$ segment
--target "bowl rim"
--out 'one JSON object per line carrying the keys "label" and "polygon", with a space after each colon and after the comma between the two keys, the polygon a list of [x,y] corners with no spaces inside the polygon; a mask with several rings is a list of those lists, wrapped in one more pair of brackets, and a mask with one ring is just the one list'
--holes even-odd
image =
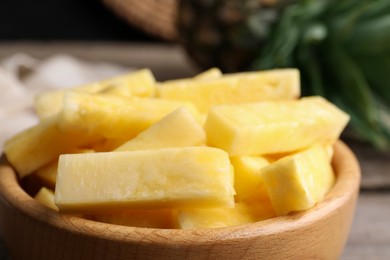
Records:
{"label": "bowl rim", "polygon": [[239,238],[247,238],[270,235],[274,236],[282,232],[293,231],[313,224],[328,215],[333,214],[359,192],[361,174],[359,164],[355,156],[348,146],[341,141],[337,141],[334,146],[334,154],[332,165],[336,175],[336,181],[334,185],[322,201],[309,210],[293,213],[286,216],[281,216],[257,222],[231,227],[204,229],[162,229],[124,226],[99,222],[75,216],[61,214],[41,204],[25,192],[19,184],[16,172],[2,156],[0,163],[0,201],[8,206],[44,225],[49,225],[55,229],[65,230],[72,233],[89,237],[98,237],[103,239],[125,243],[143,243],[158,242],[163,237],[169,237],[173,239],[160,241],[161,243],[180,246],[191,244],[207,244],[214,239],[222,242],[233,241]]}

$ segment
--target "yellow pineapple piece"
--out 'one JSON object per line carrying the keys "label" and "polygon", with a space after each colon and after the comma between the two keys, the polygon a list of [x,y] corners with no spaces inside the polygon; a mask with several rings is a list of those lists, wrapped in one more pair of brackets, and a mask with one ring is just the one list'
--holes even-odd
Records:
{"label": "yellow pineapple piece", "polygon": [[[44,183],[44,185],[54,189],[55,188],[56,180],[58,165],[58,160],[55,160],[35,171],[35,175]],[[87,153],[94,152],[94,150],[90,149],[76,149],[73,151],[67,152],[70,153]]]}
{"label": "yellow pineapple piece", "polygon": [[58,119],[58,123],[62,131],[71,132],[81,132],[95,134],[111,139],[128,139],[132,138],[168,114],[181,107],[185,107],[190,110],[193,114],[198,116],[196,110],[191,104],[178,101],[139,98],[135,98],[130,100],[122,98],[109,96],[102,96],[78,92],[69,92],[65,95],[63,107]]}
{"label": "yellow pineapple piece", "polygon": [[205,125],[208,145],[223,149],[228,152],[231,156],[268,154],[289,152],[305,148],[316,143],[332,143],[339,138],[341,133],[349,121],[349,116],[341,110],[323,98],[314,96],[298,99],[300,100],[278,101],[268,101],[237,105],[223,105],[212,108],[209,113]]}
{"label": "yellow pineapple piece", "polygon": [[151,126],[129,141],[119,147],[114,151],[128,151],[152,149],[175,147],[195,146],[198,145],[205,144],[206,139],[205,132],[191,113],[186,108],[179,108]]}
{"label": "yellow pineapple piece", "polygon": [[219,78],[207,80],[194,80],[176,83],[174,82],[168,82],[160,84],[157,90],[157,95],[161,98],[165,99],[186,101],[193,102],[201,113],[207,113],[210,108],[215,105],[226,104],[233,104],[269,100],[280,100],[296,98],[300,96],[300,86],[299,71],[295,69],[281,69],[276,70],[253,72],[249,72],[233,74],[226,74]]}
{"label": "yellow pineapple piece", "polygon": [[4,147],[4,152],[8,160],[15,168],[21,178],[28,175],[47,164],[57,159],[60,154],[65,153],[70,153],[77,148],[98,141],[98,136],[76,133],[67,133],[60,131],[57,125],[57,117],[51,117],[41,121],[38,125],[32,127],[14,136],[5,142]]}
{"label": "yellow pineapple piece", "polygon": [[109,152],[114,150],[118,148],[125,143],[129,141],[129,138],[127,137],[123,137],[125,138],[112,138],[114,139],[108,138],[104,138],[96,143],[92,144],[91,147],[94,151],[99,152]]}
{"label": "yellow pineapple piece", "polygon": [[184,148],[168,148],[151,150],[80,154],[66,154],[60,156],[59,163],[55,196],[56,204],[62,212],[98,212],[102,213],[136,209],[160,209],[194,207],[232,207],[234,203],[233,171],[227,153],[219,149],[208,147],[188,147]]}
{"label": "yellow pineapple piece", "polygon": [[212,79],[219,78],[223,75],[220,69],[215,67],[202,72],[192,78],[195,80],[207,80]]}
{"label": "yellow pineapple piece", "polygon": [[236,193],[236,201],[252,201],[269,200],[267,192],[263,182],[261,172],[261,168],[262,168],[269,164],[268,160],[262,156],[237,156],[231,158],[231,162],[234,168],[234,185]]}
{"label": "yellow pineapple piece", "polygon": [[178,224],[179,228],[186,229],[211,228],[218,228],[246,224],[271,218],[276,216],[276,215],[269,200],[255,203],[246,203],[242,202],[236,203],[234,208],[222,208],[200,209],[190,209],[180,210],[178,213]]}
{"label": "yellow pineapple piece", "polygon": [[219,78],[223,75],[221,71],[217,68],[212,68],[210,69],[202,72],[198,74],[191,78],[182,78],[170,80],[162,81],[164,82],[159,82],[156,86],[157,88],[166,86],[167,85],[173,85],[180,86],[178,85],[184,86],[194,81],[207,80],[215,79]]}
{"label": "yellow pineapple piece", "polygon": [[43,181],[44,185],[54,189],[55,188],[57,172],[58,164],[58,160],[55,160],[44,166],[38,169],[35,173],[36,176],[42,181]]}
{"label": "yellow pineapple piece", "polygon": [[65,90],[48,90],[50,91],[45,91],[39,94],[34,97],[34,106],[35,112],[40,119],[42,119],[50,117],[55,115],[60,111],[62,107]]}
{"label": "yellow pineapple piece", "polygon": [[155,78],[149,69],[142,69],[137,71],[95,82],[80,86],[75,87],[68,90],[59,90],[47,91],[37,95],[34,101],[35,108],[37,115],[41,118],[45,118],[53,115],[59,112],[62,108],[64,95],[69,90],[90,93],[95,93],[110,94],[128,97],[134,96],[141,97],[150,97],[155,95]]}
{"label": "yellow pineapple piece", "polygon": [[54,202],[54,192],[51,190],[45,187],[42,187],[39,191],[34,197],[37,201],[50,208],[56,211],[58,211],[58,209]]}
{"label": "yellow pineapple piece", "polygon": [[101,222],[119,225],[136,227],[157,228],[161,228],[165,229],[172,228],[176,228],[176,221],[177,215],[175,210],[141,210],[128,212],[124,213],[114,214],[104,214],[95,216],[95,220]]}
{"label": "yellow pineapple piece", "polygon": [[274,208],[278,215],[284,215],[294,211],[307,210],[323,199],[326,193],[330,190],[334,183],[335,177],[329,159],[329,148],[321,145],[315,145],[307,149],[283,158],[265,167],[261,170],[264,183],[268,192],[271,201]]}

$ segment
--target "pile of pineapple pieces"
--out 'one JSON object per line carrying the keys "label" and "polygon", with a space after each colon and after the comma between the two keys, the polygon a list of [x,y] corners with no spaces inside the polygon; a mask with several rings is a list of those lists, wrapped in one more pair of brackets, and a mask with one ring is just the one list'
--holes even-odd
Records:
{"label": "pile of pineapple pieces", "polygon": [[65,90],[50,91],[39,94],[35,100],[36,113],[40,118],[39,124],[16,135],[5,143],[4,152],[21,179],[31,174],[40,179],[42,187],[35,197],[38,201],[62,213],[87,217],[97,221],[130,226],[158,228],[212,228],[245,224],[308,209],[321,201],[334,184],[335,178],[331,165],[333,145],[349,121],[348,115],[326,100],[318,96],[300,97],[300,74],[296,69],[285,69],[227,74],[222,74],[216,67],[194,77],[161,82],[157,82],[149,69],[142,69],[102,81]]}

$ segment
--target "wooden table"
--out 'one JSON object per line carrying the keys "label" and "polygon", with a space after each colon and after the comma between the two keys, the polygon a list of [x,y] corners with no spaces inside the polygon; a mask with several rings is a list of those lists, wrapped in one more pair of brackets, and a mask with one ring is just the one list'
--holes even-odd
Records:
{"label": "wooden table", "polygon": [[[390,153],[382,153],[374,151],[366,145],[347,138],[345,140],[357,155],[362,169],[362,176],[361,191],[352,228],[349,239],[341,259],[346,260],[380,260],[390,259]],[[89,61],[102,61],[115,63],[131,67],[147,67],[151,68],[157,79],[161,80],[194,75],[197,71],[196,67],[188,60],[183,50],[174,45],[131,44],[103,42],[74,42],[70,43],[58,42],[22,42],[16,43],[9,42],[0,44],[0,60],[16,53],[25,53],[39,59],[60,53],[68,54]],[[0,242],[0,253],[3,250]]]}

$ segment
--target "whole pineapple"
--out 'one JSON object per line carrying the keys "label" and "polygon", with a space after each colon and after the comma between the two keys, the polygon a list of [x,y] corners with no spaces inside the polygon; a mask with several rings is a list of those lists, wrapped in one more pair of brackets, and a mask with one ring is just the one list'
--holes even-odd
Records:
{"label": "whole pineapple", "polygon": [[281,10],[293,1],[290,0],[188,0],[184,0],[179,3],[177,22],[179,34],[179,39],[191,57],[203,70],[212,67],[218,67],[225,72],[229,72],[245,70],[254,58],[270,36],[272,25],[278,20]]}

